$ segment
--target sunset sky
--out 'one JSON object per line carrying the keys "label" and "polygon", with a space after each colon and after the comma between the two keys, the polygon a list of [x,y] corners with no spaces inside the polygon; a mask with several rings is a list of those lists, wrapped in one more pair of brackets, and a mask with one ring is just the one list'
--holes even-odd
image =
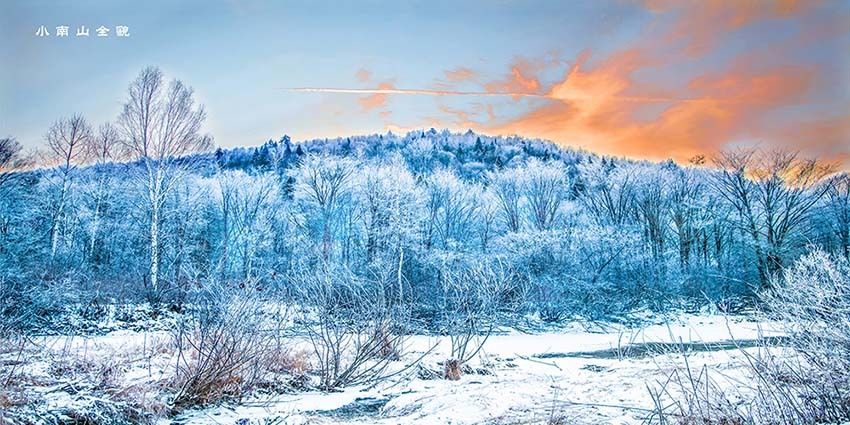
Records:
{"label": "sunset sky", "polygon": [[[602,153],[645,158],[678,160],[740,146],[787,147],[834,160],[850,169],[850,1],[737,0],[721,1],[626,0],[592,1],[288,1],[233,0],[227,1],[1,0],[0,17],[0,136],[13,136],[30,148],[39,146],[52,120],[80,112],[96,125],[117,117],[130,80],[146,65],[155,65],[192,86],[208,113],[207,129],[220,146],[255,145],[287,133],[295,140],[433,127],[538,137]],[[56,38],[56,26],[70,26],[70,37]],[[92,29],[89,37],[74,36],[80,24]],[[116,37],[115,26],[128,26],[130,37]],[[95,27],[110,27],[109,37],[96,37]],[[51,36],[35,35],[42,24]]]}

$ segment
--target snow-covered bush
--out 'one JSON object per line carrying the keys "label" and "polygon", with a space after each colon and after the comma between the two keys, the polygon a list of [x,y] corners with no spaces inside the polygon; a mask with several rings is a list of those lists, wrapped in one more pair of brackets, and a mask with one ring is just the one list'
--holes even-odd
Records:
{"label": "snow-covered bush", "polygon": [[286,385],[288,377],[276,375],[273,371],[279,371],[278,362],[289,349],[284,338],[284,327],[288,324],[286,310],[277,303],[266,303],[255,295],[217,288],[202,295],[197,306],[173,332],[173,343],[177,354],[176,371],[170,383],[173,395],[170,401],[173,410],[178,410],[196,405],[206,405],[226,399],[239,399],[248,394],[262,384],[266,386]]}
{"label": "snow-covered bush", "polygon": [[448,264],[442,268],[441,288],[439,301],[440,321],[440,332],[448,335],[451,345],[451,360],[458,361],[458,366],[462,366],[476,356],[488,338],[498,319],[499,310],[508,306],[510,295],[517,289],[518,281],[517,277],[509,265],[496,258],[495,260],[464,265],[460,264]]}
{"label": "snow-covered bush", "polygon": [[782,322],[791,346],[802,359],[769,358],[765,366],[772,375],[789,382],[795,389],[800,391],[798,405],[792,406],[799,412],[806,414],[806,418],[834,421],[850,419],[850,266],[846,259],[831,256],[818,250],[802,257],[790,268],[784,271],[782,279],[775,283],[773,289],[762,296],[768,317]]}
{"label": "snow-covered bush", "polygon": [[296,298],[303,307],[303,313],[300,322],[309,337],[321,389],[329,391],[348,386],[375,383],[398,371],[391,370],[392,363],[400,359],[403,350],[405,324],[399,320],[407,315],[393,306],[380,285],[361,279],[344,269],[320,270],[296,277]]}

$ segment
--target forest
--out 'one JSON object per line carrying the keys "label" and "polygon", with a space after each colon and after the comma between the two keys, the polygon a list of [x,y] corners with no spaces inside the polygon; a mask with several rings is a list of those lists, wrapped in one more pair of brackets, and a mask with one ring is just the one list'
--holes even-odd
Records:
{"label": "forest", "polygon": [[[451,350],[435,373],[451,381],[479,354],[489,335],[506,326],[540,330],[576,322],[630,324],[641,314],[718,312],[732,315],[773,308],[787,281],[809,282],[818,272],[846,282],[846,263],[850,258],[850,175],[827,162],[786,151],[752,148],[696,156],[687,163],[645,161],[599,155],[540,140],[433,129],[295,142],[285,135],[254,147],[216,148],[213,137],[204,133],[205,112],[185,83],[168,80],[158,68],[146,68],[130,83],[120,115],[113,122],[95,123],[74,112],[56,119],[37,152],[25,151],[13,136],[0,140],[0,333],[12,336],[97,334],[106,318],[131,323],[144,305],[143,328],[158,320],[182,350],[192,347],[196,354],[177,361],[176,384],[168,392],[169,414],[233,396],[224,382],[270,352],[273,338],[257,330],[276,320],[288,332],[307,336],[311,378],[302,385],[323,391],[371,383],[390,375],[407,335],[446,336]],[[836,266],[833,275],[804,267],[816,260]],[[260,378],[241,376],[240,388]],[[846,379],[835,390],[847,397]],[[847,287],[837,293],[847,303]]]}

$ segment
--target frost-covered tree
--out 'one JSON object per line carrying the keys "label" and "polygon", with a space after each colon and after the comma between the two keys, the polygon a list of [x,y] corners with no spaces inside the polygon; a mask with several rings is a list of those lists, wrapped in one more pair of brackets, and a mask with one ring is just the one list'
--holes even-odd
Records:
{"label": "frost-covered tree", "polygon": [[[288,136],[249,147],[204,151],[209,139],[199,134],[204,110],[194,104],[191,90],[176,81],[169,86],[157,69],[147,69],[131,84],[129,100],[114,130],[107,124],[91,135],[85,162],[76,141],[69,164],[33,171],[22,170],[20,146],[7,138],[0,145],[0,278],[24,288],[30,283],[64,281],[81,293],[126,297],[134,294],[190,296],[190,289],[214,283],[296,292],[297,276],[340,272],[379,293],[394,314],[413,315],[432,327],[438,318],[444,281],[456,270],[477,270],[494,260],[511,273],[511,287],[494,300],[496,313],[533,311],[546,320],[560,320],[578,314],[599,318],[641,307],[664,309],[672,302],[735,299],[754,300],[752,284],[784,268],[814,244],[846,258],[848,234],[847,174],[821,181],[825,168],[791,157],[754,154],[722,162],[723,168],[631,161],[560,148],[546,141],[431,130],[291,142]],[[56,197],[64,186],[68,189],[60,217],[56,261],[47,254]],[[70,185],[58,184],[69,170]]]}
{"label": "frost-covered tree", "polygon": [[685,269],[691,264],[691,257],[697,243],[703,224],[701,213],[710,212],[707,204],[701,202],[706,190],[705,185],[691,169],[680,169],[674,171],[669,183],[669,206],[670,224],[677,248],[680,268]]}
{"label": "frost-covered tree", "polygon": [[22,145],[14,138],[10,137],[0,138],[0,191],[6,183],[11,180],[14,173],[20,171],[29,165],[29,159],[22,154]]}
{"label": "frost-covered tree", "polygon": [[22,145],[12,137],[0,138],[0,254],[9,249],[7,238],[12,230],[13,222],[13,217],[21,212],[22,206],[17,198],[21,195],[20,185],[16,184],[15,180],[30,163],[30,159],[22,154]]}
{"label": "frost-covered tree", "polygon": [[365,167],[357,175],[358,201],[363,204],[363,217],[366,237],[366,261],[371,262],[379,253],[391,251],[401,255],[398,251],[403,249],[416,241],[423,211],[424,194],[417,184],[414,176],[400,159],[396,158],[388,162]]}
{"label": "frost-covered tree", "polygon": [[831,178],[829,182],[829,189],[827,193],[826,209],[831,227],[837,239],[839,252],[843,255],[845,259],[850,260],[850,174],[842,173]]}
{"label": "frost-covered tree", "polygon": [[301,225],[318,244],[321,259],[326,263],[330,262],[333,256],[335,240],[338,235],[339,230],[345,226],[346,221],[342,214],[351,203],[350,199],[352,194],[352,177],[356,168],[355,162],[350,159],[318,156],[309,156],[304,158],[295,172],[295,198],[301,207],[304,220]]}
{"label": "frost-covered tree", "polygon": [[634,192],[634,202],[635,208],[644,228],[645,238],[654,258],[656,265],[662,265],[664,258],[665,241],[668,219],[669,191],[669,184],[670,176],[667,170],[654,167],[642,167],[635,171],[637,187]]}
{"label": "frost-covered tree", "polygon": [[522,184],[521,177],[522,170],[515,168],[504,170],[500,172],[492,172],[488,174],[488,180],[499,202],[498,204],[500,208],[503,219],[508,230],[515,233],[521,229],[521,212],[520,205],[522,193]]}
{"label": "frost-covered tree", "polygon": [[562,203],[566,198],[570,184],[563,164],[558,162],[543,162],[532,158],[523,169],[522,182],[530,220],[535,229],[543,231],[552,229],[555,224]]}
{"label": "frost-covered tree", "polygon": [[76,180],[78,167],[87,162],[92,151],[91,145],[93,136],[91,127],[81,115],[76,115],[71,117],[58,120],[53,124],[45,137],[47,144],[47,149],[44,155],[44,161],[46,165],[55,167],[52,172],[48,173],[50,180],[50,199],[49,203],[50,231],[50,256],[52,260],[56,255],[61,234],[67,230],[65,226],[67,222],[68,208]]}
{"label": "frost-covered tree", "polygon": [[258,269],[258,264],[268,260],[262,254],[270,255],[269,249],[273,241],[273,227],[276,222],[275,202],[278,198],[278,187],[274,178],[267,174],[250,176],[240,171],[223,171],[216,176],[219,188],[219,200],[222,229],[218,266],[224,279],[235,278],[245,280],[256,277],[265,271]]}
{"label": "frost-covered tree", "polygon": [[715,159],[721,172],[714,174],[713,188],[737,211],[737,224],[749,237],[754,249],[761,287],[769,287],[770,279],[782,269],[786,257],[792,247],[800,242],[797,238],[805,225],[813,208],[830,189],[831,185],[822,179],[831,171],[829,167],[816,160],[803,160],[793,153],[782,151],[765,152],[751,150],[745,151],[724,152]]}
{"label": "frost-covered tree", "polygon": [[434,244],[443,249],[454,249],[465,246],[472,233],[472,222],[475,217],[476,206],[473,194],[468,185],[452,172],[447,170],[439,170],[430,176],[427,183],[427,196],[426,207],[428,211],[425,236],[427,248]]}
{"label": "frost-covered tree", "polygon": [[634,215],[633,207],[634,185],[632,174],[630,170],[619,167],[614,167],[601,162],[581,164],[582,180],[585,188],[584,193],[579,199],[597,223],[605,225],[622,226],[631,222]]}
{"label": "frost-covered tree", "polygon": [[195,104],[193,90],[176,79],[167,84],[161,71],[157,68],[150,67],[144,69],[129,86],[128,97],[118,121],[129,158],[136,161],[138,165],[134,175],[144,200],[143,206],[148,214],[149,224],[149,269],[148,276],[152,293],[159,295],[161,240],[160,230],[163,208],[168,196],[195,167],[197,157],[191,154],[205,151],[211,147],[211,136],[201,135],[201,127],[206,116],[203,107]]}
{"label": "frost-covered tree", "polygon": [[90,216],[88,222],[88,232],[89,242],[87,252],[88,257],[94,260],[98,258],[98,248],[101,244],[100,236],[102,217],[112,195],[113,186],[112,181],[117,177],[115,171],[109,167],[110,163],[121,160],[121,145],[120,136],[116,127],[109,122],[99,127],[97,133],[92,135],[90,146],[90,157],[94,166],[89,173],[91,179],[85,191],[85,203]]}

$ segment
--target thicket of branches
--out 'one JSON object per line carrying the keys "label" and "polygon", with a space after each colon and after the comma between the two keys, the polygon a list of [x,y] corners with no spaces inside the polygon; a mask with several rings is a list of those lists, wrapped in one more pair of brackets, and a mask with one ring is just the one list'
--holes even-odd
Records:
{"label": "thicket of branches", "polygon": [[[715,371],[707,367],[695,368],[688,361],[681,370],[674,370],[669,377],[654,388],[649,387],[655,404],[655,411],[650,423],[772,424],[845,423],[850,417],[850,310],[850,264],[845,257],[829,255],[818,249],[799,259],[774,280],[773,288],[761,294],[764,319],[777,320],[787,340],[779,346],[764,339],[757,349],[741,349],[731,366],[743,369],[747,379],[729,378],[723,371]],[[686,360],[689,354],[682,352]]]}
{"label": "thicket of branches", "polygon": [[563,149],[542,141],[433,130],[292,143],[287,136],[255,148],[209,151],[211,138],[201,133],[204,109],[194,103],[192,90],[177,80],[167,84],[160,70],[148,68],[132,83],[118,121],[95,127],[79,114],[59,120],[47,131],[45,149],[34,158],[23,154],[14,138],[0,140],[0,288],[4,318],[25,317],[15,326],[35,326],[58,309],[41,295],[61,288],[72,304],[147,301],[179,307],[190,293],[207,282],[294,294],[301,275],[342,270],[379,290],[389,309],[402,309],[435,329],[447,321],[439,313],[463,299],[446,300],[469,270],[494,270],[507,280],[487,312],[533,313],[554,322],[577,314],[594,318],[617,316],[637,308],[694,307],[707,300],[734,307],[769,288],[773,277],[813,245],[845,258],[850,255],[850,206],[847,174],[830,174],[829,168],[784,152],[744,151],[724,153],[711,165],[636,162]]}

